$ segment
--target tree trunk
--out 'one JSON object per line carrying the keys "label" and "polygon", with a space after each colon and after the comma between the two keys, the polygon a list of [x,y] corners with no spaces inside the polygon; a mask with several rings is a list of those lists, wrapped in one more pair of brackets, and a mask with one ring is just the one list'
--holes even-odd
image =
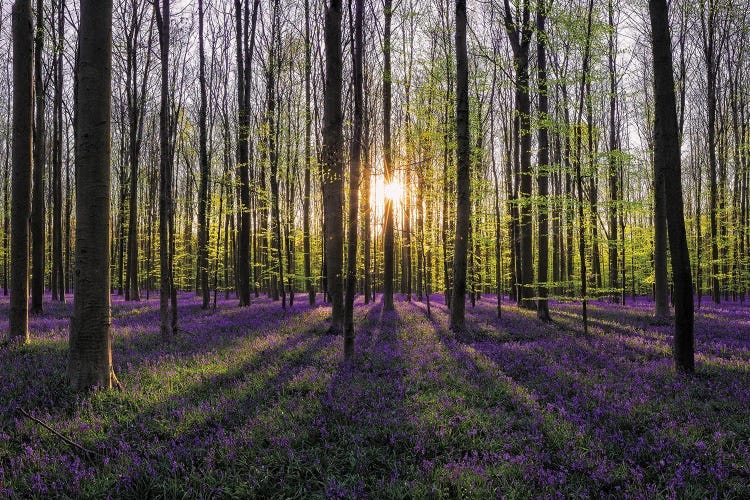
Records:
{"label": "tree trunk", "polygon": [[75,132],[76,148],[76,200],[87,200],[76,204],[76,247],[74,312],[71,321],[68,378],[74,390],[85,390],[95,387],[110,389],[115,380],[112,364],[110,325],[110,266],[109,241],[110,219],[110,158],[112,43],[112,0],[82,0],[80,6],[79,52],[77,73],[76,126]]}
{"label": "tree trunk", "polygon": [[529,19],[529,2],[524,0],[520,20],[513,20],[509,0],[505,0],[505,24],[512,47],[515,70],[515,111],[514,132],[516,148],[515,154],[518,159],[518,224],[517,230],[518,251],[516,257],[519,263],[517,267],[517,277],[518,287],[517,298],[519,306],[526,308],[533,308],[534,287],[532,227],[532,211],[531,202],[532,182],[531,159],[531,125],[530,120],[531,104],[529,92],[529,48],[532,32]]}
{"label": "tree trunk", "polygon": [[210,293],[208,279],[208,256],[209,234],[208,219],[209,205],[208,188],[210,172],[207,143],[207,105],[204,38],[204,11],[203,0],[198,0],[199,60],[199,76],[200,98],[199,121],[199,151],[200,173],[198,200],[198,256],[197,263],[200,291],[202,298],[202,309],[208,309],[210,301]]}
{"label": "tree trunk", "polygon": [[46,156],[45,87],[43,79],[43,69],[44,27],[43,4],[42,0],[36,0],[36,24],[34,46],[34,69],[36,112],[34,129],[33,148],[33,182],[31,224],[32,250],[31,310],[31,314],[41,314],[43,310],[43,303],[45,268],[45,174]]}
{"label": "tree trunk", "polygon": [[311,161],[312,157],[311,142],[312,124],[311,101],[311,40],[310,15],[309,0],[305,0],[305,154],[303,209],[303,269],[305,277],[305,288],[308,294],[309,304],[314,307],[316,299],[312,276],[310,237],[311,216],[310,212],[311,190]]}
{"label": "tree trunk", "polygon": [[344,321],[344,353],[346,360],[352,356],[354,349],[354,332],[353,309],[354,299],[357,283],[357,260],[360,170],[362,146],[363,107],[363,50],[364,38],[363,34],[364,0],[355,0],[354,41],[352,46],[354,107],[353,125],[350,152],[349,205],[349,211],[347,253],[347,276]]}
{"label": "tree trunk", "polygon": [[657,170],[658,166],[655,161],[654,166],[654,268],[655,280],[654,285],[655,319],[659,321],[668,321],[670,312],[669,307],[667,267],[667,220],[666,215],[667,209],[665,177]]}
{"label": "tree trunk", "polygon": [[465,324],[465,304],[467,261],[471,211],[470,185],[471,179],[471,151],[469,123],[468,62],[466,34],[467,24],[466,0],[456,0],[456,30],[455,34],[456,52],[456,120],[457,144],[457,212],[454,248],[453,281],[451,304],[450,327],[453,332],[463,331]]}
{"label": "tree trunk", "polygon": [[[392,157],[391,124],[392,90],[391,47],[391,34],[392,0],[384,0],[384,14],[383,63],[383,128],[384,174],[384,185],[387,186],[394,182],[394,175]],[[383,260],[384,264],[383,285],[383,310],[388,311],[394,309],[393,295],[394,281],[394,200],[386,196],[384,200],[383,226],[384,236],[384,249]]]}
{"label": "tree trunk", "polygon": [[33,167],[32,146],[33,116],[33,23],[30,0],[15,0],[12,13],[13,53],[13,107],[12,152],[11,247],[10,249],[11,283],[9,327],[9,340],[24,342],[29,341],[28,324],[29,219],[31,208],[31,180]]}
{"label": "tree trunk", "polygon": [[251,301],[250,294],[251,289],[250,280],[250,224],[249,166],[248,149],[249,119],[247,112],[245,95],[249,90],[246,85],[243,51],[243,12],[241,0],[235,0],[237,52],[238,129],[237,148],[237,170],[239,199],[238,208],[237,255],[237,269],[238,293],[240,306],[249,306]]}
{"label": "tree trunk", "polygon": [[[363,116],[362,149],[361,160],[362,166],[360,202],[362,209],[361,208],[363,251],[363,292],[365,304],[369,304],[373,299],[372,280],[372,260],[371,208],[370,204],[371,188],[370,143],[370,118],[367,109],[367,102],[365,101],[363,108]],[[363,77],[363,93],[367,95],[367,80]],[[364,53],[363,55],[363,66],[364,64]]]}
{"label": "tree trunk", "polygon": [[332,304],[331,331],[336,333],[343,329],[343,282],[342,277],[343,255],[343,129],[342,90],[342,63],[341,30],[342,4],[341,0],[328,0],[325,12],[325,76],[322,159],[325,232],[325,255],[328,293]]}
{"label": "tree trunk", "polygon": [[617,127],[616,118],[617,91],[616,68],[616,27],[614,23],[614,13],[613,0],[609,0],[608,7],[608,15],[610,32],[608,43],[608,57],[610,92],[609,99],[609,142],[608,175],[609,187],[608,224],[609,228],[608,243],[609,285],[612,296],[612,302],[616,302],[619,275],[618,266],[618,219],[619,189],[618,174],[619,152],[617,148]]}
{"label": "tree trunk", "polygon": [[[581,128],[575,132],[576,140],[575,176],[578,201],[579,237],[579,250],[582,306],[582,314],[584,334],[588,335],[587,292],[587,275],[585,225],[583,183],[581,168],[582,147]],[[582,67],[583,77],[580,88],[580,98],[576,123],[581,123],[584,104],[584,91],[590,76],[590,57],[593,10],[594,0],[590,0],[588,7],[586,41]]]}
{"label": "tree trunk", "polygon": [[675,324],[675,333],[673,349],[676,370],[680,372],[692,373],[694,369],[694,339],[693,335],[694,319],[691,269],[684,221],[681,176],[680,153],[670,36],[669,29],[668,10],[666,0],[649,0],[649,10],[651,19],[654,78],[655,116],[655,151],[654,158],[658,175],[663,178],[667,200],[667,217],[674,284]]}
{"label": "tree trunk", "polygon": [[707,136],[709,155],[709,211],[711,242],[711,255],[712,299],[716,304],[720,303],[719,254],[717,208],[718,204],[717,179],[716,128],[717,88],[717,75],[720,61],[716,49],[717,40],[716,33],[716,21],[717,9],[716,2],[710,0],[706,3],[701,1],[701,22],[703,42],[703,48],[706,66],[706,79]]}
{"label": "tree trunk", "polygon": [[543,321],[551,321],[547,299],[548,293],[548,250],[549,246],[548,235],[549,228],[548,219],[549,202],[548,191],[548,183],[550,167],[549,162],[549,138],[547,125],[548,119],[548,93],[546,69],[546,32],[545,28],[547,4],[546,0],[542,0],[537,9],[536,21],[537,27],[537,60],[539,104],[538,159],[538,194],[540,198],[538,221],[539,225],[538,246],[539,257],[538,264],[538,288],[537,317]]}
{"label": "tree trunk", "polygon": [[271,39],[271,45],[269,49],[269,58],[266,79],[267,103],[266,121],[267,125],[271,196],[270,202],[271,210],[270,249],[274,252],[274,256],[269,256],[269,260],[272,264],[270,269],[272,277],[272,294],[274,300],[278,300],[280,294],[282,301],[282,308],[286,310],[286,294],[284,286],[284,272],[281,232],[281,223],[279,203],[278,155],[277,146],[276,97],[276,77],[280,70],[278,66],[278,57],[280,57],[280,30],[278,18],[278,0],[275,0],[273,8],[273,13]]}
{"label": "tree trunk", "polygon": [[163,0],[163,5],[160,9],[158,0],[154,4],[159,34],[161,61],[160,135],[159,190],[159,228],[160,282],[160,332],[165,341],[171,340],[175,332],[173,331],[170,310],[170,303],[172,296],[173,281],[170,250],[171,245],[170,236],[173,232],[170,227],[172,220],[172,175],[170,145],[169,68],[170,18],[170,0]]}
{"label": "tree trunk", "polygon": [[[64,82],[63,59],[63,50],[58,50],[55,56],[54,78],[53,129],[53,174],[52,178],[53,200],[52,254],[53,280],[52,284],[53,294],[53,300],[65,301],[65,271],[63,257],[63,231],[62,220],[63,210],[62,191],[63,137],[64,124],[63,119],[63,86]],[[57,7],[57,46],[64,47],[65,23],[65,0],[58,0]]]}

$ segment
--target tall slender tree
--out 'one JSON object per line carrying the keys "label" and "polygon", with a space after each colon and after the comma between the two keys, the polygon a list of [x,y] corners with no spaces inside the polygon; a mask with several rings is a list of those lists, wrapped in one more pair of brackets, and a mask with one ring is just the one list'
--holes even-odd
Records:
{"label": "tall slender tree", "polygon": [[354,298],[357,285],[357,257],[358,235],[360,170],[362,152],[363,104],[363,53],[364,37],[363,33],[364,13],[364,0],[355,0],[354,29],[354,34],[352,47],[354,107],[353,126],[350,150],[349,207],[347,254],[347,273],[345,297],[344,330],[344,353],[346,358],[350,358],[354,349],[354,329],[353,310]]}
{"label": "tall slender tree", "polygon": [[13,59],[12,175],[11,226],[10,262],[11,272],[9,331],[9,340],[24,342],[29,341],[28,322],[29,220],[31,208],[31,181],[33,165],[32,148],[33,113],[33,23],[30,0],[15,0],[12,11]]}
{"label": "tall slender tree", "polygon": [[649,0],[649,9],[652,31],[655,112],[654,133],[654,159],[657,175],[663,178],[667,204],[667,218],[674,285],[675,327],[673,353],[676,370],[681,372],[692,373],[694,369],[694,313],[691,268],[684,220],[682,190],[680,146],[676,103],[668,9],[666,0]]}
{"label": "tall slender tree", "polygon": [[[391,120],[392,106],[392,78],[391,55],[391,28],[393,8],[392,0],[384,0],[383,67],[383,153],[384,183],[387,187],[394,182],[394,173],[392,155]],[[394,310],[393,296],[394,290],[394,270],[395,266],[394,257],[394,201],[390,196],[385,196],[383,218],[384,245],[383,266],[383,310]]]}
{"label": "tall slender tree", "polygon": [[170,309],[170,305],[174,283],[172,272],[171,241],[173,214],[172,183],[171,124],[169,96],[170,90],[169,86],[170,20],[170,0],[160,0],[155,0],[154,7],[159,35],[161,63],[161,85],[159,135],[159,209],[160,269],[160,329],[162,337],[166,340],[171,340],[174,334],[172,317],[173,313]]}
{"label": "tall slender tree", "polygon": [[95,387],[109,389],[115,381],[112,363],[110,325],[111,319],[110,296],[110,154],[112,63],[112,0],[81,0],[78,60],[76,78],[77,87],[75,140],[76,146],[76,200],[87,200],[76,204],[76,246],[74,312],[71,320],[69,361],[67,375],[74,390],[85,390]]}
{"label": "tall slender tree", "polygon": [[717,215],[719,203],[717,180],[717,113],[718,100],[717,91],[719,74],[724,43],[726,39],[720,25],[720,13],[721,9],[716,0],[699,1],[702,40],[706,74],[707,143],[709,156],[708,160],[709,174],[709,218],[711,237],[711,293],[713,301],[718,304],[721,300],[720,291],[720,265],[718,228],[721,218]]}
{"label": "tall slender tree", "polygon": [[311,216],[310,212],[311,204],[311,189],[312,151],[311,144],[312,132],[311,87],[312,59],[311,54],[312,50],[311,43],[310,11],[309,0],[305,0],[305,109],[305,154],[303,208],[303,269],[305,277],[305,285],[310,305],[315,305],[315,290],[312,278],[310,235]]}
{"label": "tall slender tree", "polygon": [[509,0],[505,0],[505,26],[511,45],[515,70],[515,105],[513,133],[515,146],[514,155],[514,168],[518,182],[518,196],[517,247],[519,251],[515,258],[520,262],[516,267],[518,288],[517,294],[518,304],[526,308],[533,308],[533,256],[531,194],[532,186],[531,155],[531,125],[530,121],[531,105],[529,87],[529,68],[530,60],[529,51],[533,30],[532,30],[529,0],[523,0],[520,10],[520,14],[514,17]]}
{"label": "tall slender tree", "polygon": [[198,0],[199,63],[200,108],[199,113],[199,152],[200,172],[198,210],[198,257],[197,262],[202,300],[202,309],[208,309],[210,300],[210,295],[208,279],[208,259],[209,231],[208,222],[209,200],[208,194],[209,188],[210,165],[208,156],[207,137],[207,101],[204,38],[204,0]]}
{"label": "tall slender tree", "polygon": [[65,270],[63,256],[63,227],[62,223],[63,209],[63,193],[62,182],[64,126],[63,119],[64,56],[65,40],[65,14],[66,4],[65,0],[57,0],[55,3],[57,16],[57,35],[56,42],[57,48],[54,58],[54,68],[53,72],[54,86],[53,115],[53,139],[52,160],[53,164],[52,187],[52,209],[53,213],[52,234],[52,280],[51,287],[53,300],[65,301]]}
{"label": "tall slender tree", "polygon": [[40,315],[43,311],[43,301],[45,274],[45,176],[46,154],[46,123],[45,110],[46,106],[45,85],[43,71],[44,35],[44,11],[43,0],[36,0],[36,19],[34,43],[35,119],[33,138],[33,159],[34,169],[33,176],[31,226],[32,248],[31,313]]}
{"label": "tall slender tree", "polygon": [[[579,129],[575,135],[575,180],[577,195],[577,213],[580,224],[578,242],[580,267],[582,309],[582,315],[584,330],[584,334],[588,334],[587,285],[586,240],[585,233],[584,198],[582,165],[582,133]],[[585,99],[585,91],[587,82],[590,78],[591,38],[593,23],[594,0],[589,0],[587,12],[587,24],[582,65],[582,71],[583,77],[580,83],[579,98],[576,123],[581,123]]]}
{"label": "tall slender tree", "polygon": [[[126,87],[128,122],[129,127],[128,138],[128,158],[130,165],[129,185],[127,257],[125,296],[126,300],[136,301],[140,299],[140,286],[138,276],[139,236],[139,224],[138,185],[141,149],[143,138],[145,107],[151,62],[151,53],[153,26],[153,21],[149,24],[147,42],[145,67],[140,68],[138,53],[141,31],[146,5],[138,1],[131,1],[131,17],[126,33]],[[140,89],[138,82],[140,74]]]}
{"label": "tall slender tree", "polygon": [[248,141],[249,129],[249,119],[247,115],[246,94],[249,90],[246,85],[243,51],[245,47],[243,33],[243,15],[242,0],[235,0],[236,33],[238,112],[237,161],[237,177],[239,198],[238,202],[237,261],[237,289],[240,306],[250,305],[251,298],[250,269],[250,232],[251,228],[250,209]]}
{"label": "tall slender tree", "polygon": [[537,67],[539,119],[538,142],[538,170],[537,179],[540,202],[538,220],[539,227],[538,238],[538,251],[539,255],[538,264],[538,286],[537,317],[543,321],[551,321],[547,299],[548,293],[548,285],[549,219],[548,212],[550,204],[548,187],[550,170],[549,139],[548,125],[549,121],[548,110],[548,95],[546,50],[547,40],[546,23],[548,0],[539,0],[537,8],[536,19],[537,54]]}
{"label": "tall slender tree", "polygon": [[617,58],[617,29],[614,18],[614,0],[608,0],[608,18],[609,24],[608,47],[609,91],[608,106],[609,115],[608,156],[608,182],[609,192],[608,219],[608,252],[609,274],[609,287],[612,293],[612,301],[616,301],[616,290],[619,286],[618,255],[618,219],[620,190],[619,179],[619,163],[617,111],[617,74],[616,70]]}
{"label": "tall slender tree", "polygon": [[457,143],[457,215],[454,245],[453,285],[451,303],[450,326],[454,332],[464,330],[467,260],[471,211],[471,156],[469,111],[468,68],[468,57],[466,36],[467,24],[467,15],[466,0],[456,0],[456,29],[455,34],[456,56],[456,121]]}
{"label": "tall slender tree", "polygon": [[331,331],[337,333],[343,329],[343,281],[342,277],[343,259],[343,122],[342,95],[342,35],[341,30],[342,4],[341,0],[326,0],[324,37],[325,43],[325,80],[322,149],[321,154],[325,231],[324,229],[327,290],[332,304]]}

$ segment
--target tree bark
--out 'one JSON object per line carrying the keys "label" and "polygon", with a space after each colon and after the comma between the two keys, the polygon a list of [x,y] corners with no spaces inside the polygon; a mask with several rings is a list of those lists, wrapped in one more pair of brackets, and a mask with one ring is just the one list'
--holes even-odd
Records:
{"label": "tree bark", "polygon": [[332,304],[331,331],[337,333],[343,330],[343,283],[342,276],[343,254],[343,138],[342,79],[342,63],[341,30],[342,4],[341,0],[327,0],[325,14],[325,75],[322,158],[322,175],[325,229],[325,255],[328,293]]}
{"label": "tree bark", "polygon": [[54,76],[53,129],[53,172],[52,181],[53,195],[52,260],[53,276],[51,286],[53,293],[53,300],[65,301],[65,271],[63,257],[63,231],[62,220],[63,212],[62,189],[63,143],[63,132],[64,128],[63,115],[63,88],[64,82],[63,59],[63,51],[65,36],[65,0],[57,0],[57,44],[61,49],[55,54]]}
{"label": "tree bark", "polygon": [[505,24],[512,47],[515,70],[515,112],[514,131],[518,164],[518,220],[517,229],[518,252],[516,259],[520,262],[517,266],[517,278],[518,287],[517,298],[519,306],[526,308],[533,308],[534,282],[533,264],[532,219],[531,194],[532,188],[531,155],[531,129],[530,116],[531,104],[529,92],[529,49],[532,32],[530,21],[529,1],[524,0],[520,19],[513,19],[509,0],[505,0]]}
{"label": "tree bark", "polygon": [[250,224],[249,166],[248,149],[249,119],[247,112],[245,95],[249,90],[246,85],[243,51],[243,12],[241,0],[235,0],[237,56],[238,127],[237,150],[238,205],[237,258],[237,279],[239,302],[240,306],[250,306],[251,298],[250,269]]}
{"label": "tree bark", "polygon": [[[384,185],[388,185],[394,182],[394,177],[392,157],[391,120],[392,96],[391,39],[392,0],[384,0],[383,71],[383,134],[384,170]],[[384,265],[383,284],[383,310],[388,311],[394,309],[393,293],[394,283],[394,200],[385,196],[384,203],[383,223],[384,229],[384,248],[383,261]]]}
{"label": "tree bark", "polygon": [[353,85],[354,101],[353,124],[350,153],[349,204],[348,236],[347,249],[347,274],[344,321],[344,354],[346,359],[350,358],[354,351],[354,331],[353,310],[354,300],[357,284],[357,257],[358,235],[359,195],[360,172],[362,145],[363,107],[363,50],[364,38],[363,34],[364,0],[355,0],[354,41],[352,48],[353,66]]}
{"label": "tree bark", "polygon": [[308,294],[309,305],[314,306],[316,299],[312,276],[310,237],[311,216],[310,212],[311,192],[311,165],[312,155],[311,144],[312,124],[311,101],[311,33],[309,0],[305,0],[305,154],[303,209],[303,269],[305,277],[305,288]]}
{"label": "tree bark", "polygon": [[172,271],[172,259],[170,253],[171,246],[172,222],[172,164],[170,147],[169,68],[170,20],[170,0],[163,0],[163,6],[159,8],[159,0],[155,1],[154,6],[159,34],[161,61],[161,91],[160,106],[159,149],[160,153],[159,170],[159,218],[160,294],[160,331],[164,340],[170,341],[174,335],[170,305],[174,285]]}
{"label": "tree bark", "polygon": [[454,247],[453,282],[451,304],[450,327],[453,332],[461,332],[465,326],[465,304],[467,261],[471,211],[470,185],[471,181],[471,151],[469,123],[468,62],[466,34],[467,24],[466,0],[456,0],[456,30],[455,34],[456,52],[456,121],[457,143],[457,214]]}
{"label": "tree bark", "polygon": [[281,48],[280,31],[278,16],[278,0],[275,0],[273,8],[272,30],[271,37],[272,41],[269,50],[269,59],[266,78],[267,104],[266,121],[267,125],[271,196],[270,201],[271,213],[270,249],[274,252],[273,257],[269,256],[269,260],[272,264],[271,270],[272,280],[272,294],[275,301],[281,294],[282,308],[286,310],[286,294],[284,286],[284,271],[281,232],[281,221],[279,203],[279,187],[278,170],[279,162],[277,144],[278,123],[276,121],[276,86],[277,76],[280,71],[278,60]]}
{"label": "tree bark", "polygon": [[209,236],[208,217],[209,205],[208,188],[210,172],[207,143],[207,104],[204,39],[204,9],[203,0],[198,0],[199,60],[199,76],[200,98],[199,123],[199,152],[200,172],[198,210],[198,258],[197,262],[202,300],[202,309],[208,309],[210,301],[210,293],[208,279],[208,254]]}
{"label": "tree bark", "polygon": [[[587,286],[587,275],[585,225],[584,208],[583,178],[581,165],[582,145],[581,128],[575,133],[576,141],[575,176],[578,201],[579,237],[579,251],[581,286],[582,315],[584,334],[588,335]],[[581,123],[584,104],[584,91],[590,76],[590,62],[591,38],[594,0],[590,0],[588,6],[586,40],[582,68],[583,77],[580,87],[580,98],[576,123]]]}
{"label": "tree bark", "polygon": [[132,33],[128,40],[128,64],[130,88],[128,99],[129,139],[130,182],[129,199],[128,244],[126,274],[126,300],[140,301],[140,286],[138,278],[139,249],[138,216],[139,211],[138,200],[138,184],[140,160],[140,151],[143,134],[146,94],[151,57],[152,35],[153,24],[149,25],[147,48],[147,58],[142,75],[140,91],[138,87],[138,75],[140,71],[137,62],[138,42],[142,17],[134,3],[131,24]]}
{"label": "tree bark", "polygon": [[659,321],[667,321],[670,315],[669,306],[667,266],[667,207],[665,179],[657,170],[659,166],[654,161],[654,274],[655,278],[654,287],[655,319]]}
{"label": "tree bark", "polygon": [[670,35],[669,28],[668,10],[666,0],[649,0],[649,10],[651,19],[654,80],[655,112],[655,151],[654,158],[657,174],[663,178],[667,199],[667,214],[669,238],[674,283],[675,329],[673,352],[676,371],[690,373],[694,372],[694,318],[692,280],[683,209],[680,152]]}
{"label": "tree bark", "polygon": [[716,129],[717,89],[717,75],[720,62],[720,53],[717,49],[717,38],[716,34],[717,26],[717,7],[715,1],[711,0],[707,2],[700,2],[703,49],[706,66],[706,81],[707,135],[709,158],[709,216],[711,240],[711,267],[712,299],[717,305],[721,299],[720,295],[718,226],[717,213],[718,199],[717,176]]}
{"label": "tree bark", "polygon": [[12,140],[12,168],[11,231],[10,260],[11,272],[9,330],[8,335],[10,340],[24,342],[29,341],[28,318],[29,225],[31,193],[31,180],[33,167],[32,146],[33,116],[33,23],[30,0],[15,0],[12,13],[13,55],[13,117]]}
{"label": "tree bark", "polygon": [[80,6],[79,55],[78,59],[76,112],[77,120],[75,132],[76,148],[76,199],[87,201],[76,205],[76,247],[74,312],[71,322],[68,378],[74,390],[85,390],[96,387],[111,389],[114,379],[111,348],[110,314],[110,156],[112,49],[112,0],[82,0]]}
{"label": "tree bark", "polygon": [[46,133],[45,110],[46,105],[45,88],[43,77],[44,27],[43,0],[36,0],[36,19],[34,49],[34,70],[36,111],[33,139],[33,180],[31,224],[32,250],[31,309],[31,314],[41,314],[43,310],[43,303],[45,268],[45,198]]}
{"label": "tree bark", "polygon": [[608,1],[608,16],[610,33],[608,43],[608,58],[610,91],[609,100],[609,152],[608,165],[609,197],[608,214],[609,218],[608,251],[609,277],[609,286],[612,296],[612,303],[618,299],[616,290],[619,286],[618,253],[618,230],[619,184],[619,172],[618,168],[619,158],[619,152],[617,148],[617,91],[616,68],[616,27],[614,21],[614,11],[613,0]]}
{"label": "tree bark", "polygon": [[547,298],[548,294],[548,263],[549,233],[548,212],[549,208],[548,183],[550,167],[549,163],[548,102],[546,47],[546,18],[547,0],[541,0],[537,9],[536,21],[537,27],[537,57],[539,113],[540,124],[538,134],[538,194],[540,198],[538,221],[539,225],[538,244],[539,259],[538,264],[538,288],[537,315],[539,319],[546,322],[551,320],[549,310]]}

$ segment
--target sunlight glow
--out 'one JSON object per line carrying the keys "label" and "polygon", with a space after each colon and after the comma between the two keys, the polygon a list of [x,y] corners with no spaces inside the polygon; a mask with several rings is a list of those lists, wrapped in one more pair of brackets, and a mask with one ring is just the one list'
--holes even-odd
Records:
{"label": "sunlight glow", "polygon": [[393,201],[398,201],[402,199],[403,193],[403,187],[399,181],[393,181],[388,183],[383,186],[383,190],[384,198]]}

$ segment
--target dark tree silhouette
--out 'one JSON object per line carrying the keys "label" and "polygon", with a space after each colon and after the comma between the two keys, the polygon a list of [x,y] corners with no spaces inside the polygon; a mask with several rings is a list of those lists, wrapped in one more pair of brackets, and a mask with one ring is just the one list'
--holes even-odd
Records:
{"label": "dark tree silhouette", "polygon": [[352,46],[353,65],[354,119],[350,150],[349,211],[347,253],[347,273],[345,297],[344,330],[344,352],[346,359],[352,356],[354,348],[354,332],[353,309],[354,298],[357,285],[357,256],[358,234],[359,200],[360,169],[362,148],[363,104],[363,48],[364,38],[363,34],[364,0],[355,0],[354,40]]}
{"label": "dark tree silhouette", "polygon": [[692,373],[694,369],[694,313],[691,270],[684,219],[682,191],[680,150],[671,46],[667,0],[649,0],[649,9],[652,31],[652,42],[654,77],[655,118],[654,131],[654,152],[655,172],[665,187],[667,219],[674,285],[675,328],[673,352],[676,369],[681,372]]}
{"label": "dark tree silhouette", "polygon": [[322,175],[325,230],[325,249],[327,289],[332,305],[331,332],[340,332],[343,327],[343,281],[342,277],[343,259],[343,125],[342,92],[342,49],[341,45],[342,35],[341,30],[342,4],[341,0],[330,0],[326,2],[324,35],[325,45],[325,82],[323,123],[322,168]]}
{"label": "dark tree silhouette", "polygon": [[41,314],[43,310],[43,302],[45,270],[45,176],[46,154],[46,119],[45,114],[46,102],[43,69],[44,35],[45,34],[43,0],[36,0],[36,21],[34,43],[34,68],[35,120],[33,138],[33,176],[31,226],[32,250],[31,314]]}
{"label": "dark tree silhouette", "polygon": [[468,61],[466,35],[467,21],[466,0],[456,0],[456,30],[455,34],[456,52],[456,120],[457,142],[457,215],[454,247],[453,286],[452,290],[450,324],[451,330],[460,331],[464,329],[467,259],[471,209],[470,187],[471,177],[471,152],[469,122]]}
{"label": "dark tree silhouette", "polygon": [[33,114],[33,69],[32,65],[33,43],[33,25],[30,0],[18,0],[13,4],[12,17],[13,49],[13,105],[12,158],[11,245],[10,252],[11,280],[9,331],[9,340],[25,342],[29,340],[28,325],[28,300],[29,220],[31,208],[32,146]]}
{"label": "dark tree silhouette", "polygon": [[112,0],[82,0],[80,6],[79,51],[76,78],[77,87],[75,140],[76,144],[76,198],[87,202],[76,204],[76,243],[74,311],[71,321],[68,378],[74,390],[84,390],[96,387],[110,389],[115,380],[112,364],[110,325],[110,191],[110,157],[112,50]]}

